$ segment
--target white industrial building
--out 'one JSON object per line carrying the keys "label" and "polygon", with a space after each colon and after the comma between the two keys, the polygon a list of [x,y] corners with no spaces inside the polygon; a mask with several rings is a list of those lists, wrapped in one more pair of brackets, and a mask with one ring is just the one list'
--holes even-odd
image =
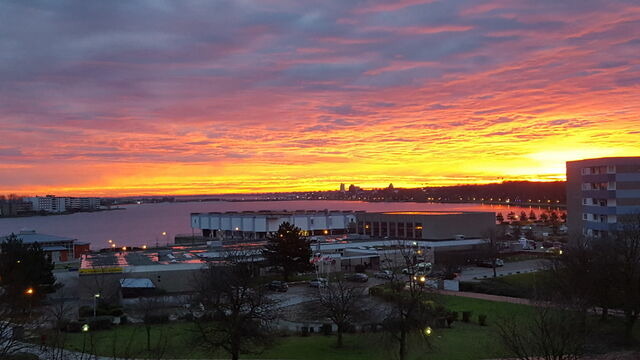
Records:
{"label": "white industrial building", "polygon": [[243,239],[247,240],[256,239],[264,239],[268,234],[277,232],[280,225],[285,222],[292,224],[301,229],[304,235],[327,235],[348,233],[355,230],[356,220],[356,213],[352,211],[274,211],[242,212],[231,212],[191,213],[191,227],[202,231],[202,237],[216,239]]}

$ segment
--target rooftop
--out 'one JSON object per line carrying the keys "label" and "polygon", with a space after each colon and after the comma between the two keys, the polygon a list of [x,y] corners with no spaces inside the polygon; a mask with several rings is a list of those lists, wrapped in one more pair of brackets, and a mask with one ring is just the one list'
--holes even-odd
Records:
{"label": "rooftop", "polygon": [[363,211],[341,210],[328,210],[295,210],[291,211],[285,210],[279,211],[269,210],[249,211],[235,212],[237,211],[217,212],[191,213],[191,215],[217,215],[240,216],[254,216],[258,215],[263,216],[282,216],[305,215],[316,215],[339,214],[352,214],[357,213]]}
{"label": "rooftop", "polygon": [[[41,234],[38,233],[34,230],[21,230],[18,234],[14,234],[24,243],[30,244],[35,243],[44,243],[67,242],[71,242],[76,240],[76,239],[51,235]],[[9,235],[0,237],[0,242],[6,240]]]}
{"label": "rooftop", "polygon": [[466,212],[458,211],[394,211],[390,212],[384,212],[381,214],[396,215],[454,215],[463,214]]}

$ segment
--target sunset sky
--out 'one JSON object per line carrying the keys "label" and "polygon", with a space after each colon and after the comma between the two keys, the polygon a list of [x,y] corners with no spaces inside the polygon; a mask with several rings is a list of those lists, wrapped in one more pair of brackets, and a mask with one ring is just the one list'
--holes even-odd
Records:
{"label": "sunset sky", "polygon": [[363,1],[331,0],[139,1],[6,1],[0,3],[0,194],[62,195],[202,194],[337,189],[341,182],[379,188],[392,182],[398,187],[487,182],[518,179],[543,180],[564,179],[564,161],[591,157],[640,155],[640,2],[575,0]]}

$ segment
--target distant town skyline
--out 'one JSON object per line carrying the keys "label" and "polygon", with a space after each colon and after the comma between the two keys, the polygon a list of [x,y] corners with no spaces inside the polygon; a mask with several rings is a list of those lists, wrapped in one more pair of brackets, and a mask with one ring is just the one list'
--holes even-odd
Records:
{"label": "distant town skyline", "polygon": [[63,2],[29,3],[9,1],[0,2],[0,194],[98,196],[209,194],[336,190],[340,183],[355,184],[364,188],[413,187],[498,182],[504,180],[565,181],[565,161],[612,156],[637,156],[640,151],[640,81],[639,52],[640,5],[635,1],[396,1],[331,1],[315,2],[249,0],[203,2]]}

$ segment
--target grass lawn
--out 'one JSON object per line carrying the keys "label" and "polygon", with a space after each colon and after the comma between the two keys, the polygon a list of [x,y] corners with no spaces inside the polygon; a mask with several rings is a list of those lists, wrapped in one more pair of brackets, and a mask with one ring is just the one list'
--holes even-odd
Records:
{"label": "grass lawn", "polygon": [[542,271],[540,272],[527,273],[503,276],[495,278],[489,278],[476,282],[462,282],[460,289],[462,291],[466,291],[514,297],[529,298],[534,295],[536,283],[545,273]]}
{"label": "grass lawn", "polygon": [[[501,317],[512,317],[517,314],[525,316],[532,309],[527,306],[451,296],[438,296],[437,300],[445,305],[448,309],[456,311],[472,311],[472,319],[471,323],[455,322],[452,328],[435,329],[430,339],[431,348],[426,347],[421,340],[411,340],[409,359],[460,360],[483,359],[501,357],[508,355],[498,339],[492,322]],[[276,345],[262,354],[242,356],[243,358],[320,360],[324,359],[381,360],[395,357],[396,345],[385,339],[383,334],[348,334],[345,338],[345,347],[340,349],[335,348],[335,336],[314,335],[307,337],[293,336],[278,338]],[[74,350],[82,350],[84,341],[85,349],[90,349],[94,343],[92,353],[105,356],[121,355],[127,355],[142,358],[146,357],[146,333],[142,325],[123,325],[110,330],[68,334],[67,348]],[[221,352],[216,354],[208,353],[194,346],[195,334],[191,325],[187,323],[176,323],[152,327],[152,348],[162,337],[162,343],[167,343],[165,358],[227,358],[226,354]],[[477,314],[486,314],[488,326],[479,326],[477,318]]]}

